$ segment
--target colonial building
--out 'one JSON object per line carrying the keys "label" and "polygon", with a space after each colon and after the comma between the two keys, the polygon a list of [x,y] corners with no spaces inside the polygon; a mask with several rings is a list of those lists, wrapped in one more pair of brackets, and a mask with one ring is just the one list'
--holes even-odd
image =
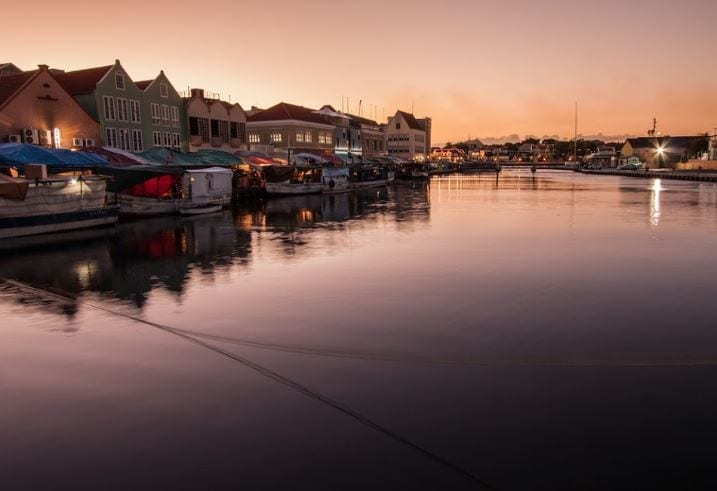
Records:
{"label": "colonial building", "polygon": [[[153,81],[142,82],[143,89],[133,82],[118,60],[112,65],[68,72],[57,71],[56,77],[63,86],[85,109],[100,125],[102,145],[130,151],[139,152],[155,146],[180,149],[185,146],[181,136],[187,132],[182,130],[181,101],[162,73],[155,88]],[[152,89],[145,94],[144,89]]]}
{"label": "colonial building", "polygon": [[334,139],[333,143],[334,149],[334,153],[338,156],[347,161],[351,161],[362,158],[362,146],[361,142],[362,138],[361,129],[360,125],[354,121],[352,117],[342,112],[337,111],[330,105],[324,105],[317,113],[325,117],[334,127]]}
{"label": "colonial building", "polygon": [[162,71],[155,79],[135,82],[142,95],[141,121],[145,148],[162,147],[185,151],[188,149],[188,144],[186,114],[182,98]]}
{"label": "colonial building", "polygon": [[0,77],[0,140],[4,142],[12,142],[36,144],[56,148],[69,148],[93,145],[99,140],[99,127],[97,123],[60,84],[46,65],[40,65],[38,70],[10,75]]}
{"label": "colonial building", "polygon": [[360,137],[362,153],[363,157],[372,157],[385,154],[384,137],[384,133],[379,123],[373,120],[350,114],[348,114],[352,122],[360,128]]}
{"label": "colonial building", "polygon": [[247,138],[250,149],[264,149],[272,148],[289,149],[293,152],[306,152],[317,153],[332,152],[334,148],[334,134],[335,126],[323,115],[312,109],[285,103],[280,103],[263,111],[255,113],[247,118]]}
{"label": "colonial building", "polygon": [[206,93],[203,89],[191,89],[189,96],[184,98],[184,107],[188,120],[189,150],[194,151],[204,148],[220,149],[229,152],[247,149],[247,115],[241,106],[237,102],[233,104],[219,99],[218,95]]}
{"label": "colonial building", "polygon": [[431,118],[426,118],[418,121],[413,114],[408,113],[398,110],[394,116],[390,118],[385,128],[385,135],[386,149],[389,155],[403,158],[411,160],[423,160],[427,157],[430,146]]}

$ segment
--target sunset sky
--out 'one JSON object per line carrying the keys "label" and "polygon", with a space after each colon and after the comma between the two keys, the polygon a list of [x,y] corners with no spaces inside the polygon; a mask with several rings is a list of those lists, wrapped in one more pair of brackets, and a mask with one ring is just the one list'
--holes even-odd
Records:
{"label": "sunset sky", "polygon": [[343,95],[349,98],[352,112],[358,112],[358,100],[363,99],[363,115],[381,118],[398,108],[434,118],[434,142],[480,137],[572,135],[574,102],[580,102],[580,134],[643,134],[657,116],[660,131],[672,135],[711,131],[717,126],[717,0],[613,0],[597,1],[575,0],[450,0],[436,1],[336,0],[274,1],[216,0],[210,2],[126,0],[120,3],[67,0],[61,3],[38,0],[29,5],[14,1],[3,6],[2,58],[28,70],[40,63],[67,70],[110,64],[118,57],[135,80],[151,78],[163,69],[178,90],[199,86],[240,103],[246,110],[253,105],[265,107],[284,101],[317,108],[328,103],[340,108]]}

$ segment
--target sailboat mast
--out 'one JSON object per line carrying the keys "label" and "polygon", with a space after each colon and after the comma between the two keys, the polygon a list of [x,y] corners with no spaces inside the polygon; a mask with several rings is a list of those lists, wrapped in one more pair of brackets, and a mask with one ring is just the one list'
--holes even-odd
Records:
{"label": "sailboat mast", "polygon": [[575,162],[577,165],[577,134],[578,120],[577,111],[578,105],[576,100],[575,105],[575,109],[574,136],[574,156]]}

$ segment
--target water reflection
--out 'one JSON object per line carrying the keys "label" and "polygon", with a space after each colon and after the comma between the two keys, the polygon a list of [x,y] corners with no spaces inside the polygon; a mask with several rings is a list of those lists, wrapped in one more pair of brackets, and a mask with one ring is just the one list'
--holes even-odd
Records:
{"label": "water reflection", "polygon": [[655,179],[652,185],[651,190],[651,202],[650,221],[653,226],[657,227],[659,225],[660,213],[661,215],[660,206],[660,194],[663,189],[662,186],[661,179]]}
{"label": "water reflection", "polygon": [[[0,260],[1,277],[73,299],[85,292],[95,292],[139,309],[144,307],[152,291],[158,289],[169,293],[178,299],[185,293],[193,273],[208,279],[250,267],[255,250],[268,242],[277,246],[263,249],[274,259],[289,259],[301,254],[306,247],[331,237],[326,231],[365,226],[379,220],[388,220],[400,227],[409,222],[426,222],[429,218],[428,186],[424,185],[369,190],[325,196],[319,195],[298,196],[274,199],[252,206],[200,217],[164,217],[125,222],[111,228],[19,239],[2,243],[4,252]],[[25,306],[73,317],[78,311],[76,303],[34,294],[6,286],[1,295]]]}

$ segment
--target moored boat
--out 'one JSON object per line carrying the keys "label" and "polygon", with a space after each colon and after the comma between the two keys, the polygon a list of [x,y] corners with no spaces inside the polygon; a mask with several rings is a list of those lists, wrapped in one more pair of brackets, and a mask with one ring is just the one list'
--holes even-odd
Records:
{"label": "moored boat", "polygon": [[323,167],[321,175],[322,193],[337,193],[349,191],[349,168],[341,168]]}
{"label": "moored boat", "polygon": [[394,175],[386,166],[372,165],[356,165],[351,168],[350,175],[350,181],[349,188],[357,189],[384,186],[393,180]]}
{"label": "moored boat", "polygon": [[194,169],[148,166],[130,166],[132,167],[102,169],[102,171],[112,175],[114,179],[111,184],[111,188],[116,194],[121,213],[131,215],[147,215],[198,214],[213,212],[231,203],[233,172],[229,169],[216,167],[201,169]]}
{"label": "moored boat", "polygon": [[45,178],[30,179],[0,175],[0,238],[18,237],[80,229],[113,224],[118,220],[119,206],[107,204],[106,179],[93,176],[67,177],[56,176]]}
{"label": "moored boat", "polygon": [[321,179],[322,167],[316,166],[270,165],[264,168],[265,188],[267,193],[271,195],[285,195],[308,194],[321,193],[323,186]]}

